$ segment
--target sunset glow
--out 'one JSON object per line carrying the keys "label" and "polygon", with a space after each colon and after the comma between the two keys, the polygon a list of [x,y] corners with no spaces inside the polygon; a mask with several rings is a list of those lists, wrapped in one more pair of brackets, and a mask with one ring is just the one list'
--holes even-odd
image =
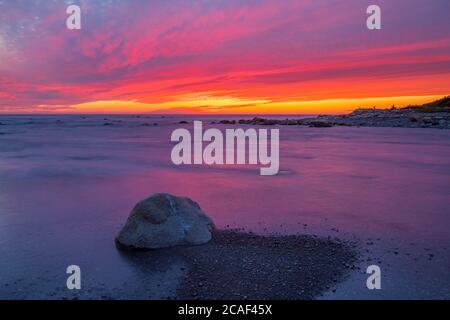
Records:
{"label": "sunset glow", "polygon": [[32,1],[0,2],[0,113],[198,113],[281,114],[342,113],[361,107],[386,107],[418,104],[434,100],[450,93],[450,22],[448,18],[449,1],[435,0],[432,4],[419,0],[377,1],[383,10],[383,29],[370,32],[365,26],[367,1],[354,0],[344,1],[236,1],[139,1],[102,0],[98,1],[78,1],[83,11],[83,30],[68,30],[65,26],[67,1]]}

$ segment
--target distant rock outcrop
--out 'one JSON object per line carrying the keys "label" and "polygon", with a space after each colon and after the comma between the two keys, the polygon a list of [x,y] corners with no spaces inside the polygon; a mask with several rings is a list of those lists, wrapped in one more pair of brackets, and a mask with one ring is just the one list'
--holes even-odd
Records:
{"label": "distant rock outcrop", "polygon": [[[279,119],[269,119],[258,117],[251,119],[241,119],[236,123],[251,125],[273,125],[306,126],[318,128],[325,128],[335,126],[377,127],[394,127],[417,128],[427,128],[450,129],[450,96],[449,96],[436,101],[418,106],[410,106],[403,108],[397,108],[394,106],[389,109],[363,108],[355,110],[349,114],[341,115],[321,115],[313,118],[291,119],[277,120]],[[235,121],[221,120],[220,124],[235,124]]]}
{"label": "distant rock outcrop", "polygon": [[131,212],[125,225],[120,232],[116,239],[116,243],[120,249],[154,249],[184,245],[198,245],[206,243],[211,240],[212,236],[211,232],[214,227],[212,220],[203,212],[198,204],[190,199],[185,197],[178,197],[168,194],[160,193],[153,195],[137,204]]}
{"label": "distant rock outcrop", "polygon": [[403,108],[399,108],[393,107],[389,109],[358,109],[347,115],[327,116],[318,117],[320,121],[329,123],[333,125],[363,126],[368,127],[397,127],[420,128],[429,128],[450,129],[450,96],[445,98],[419,106],[411,106]]}

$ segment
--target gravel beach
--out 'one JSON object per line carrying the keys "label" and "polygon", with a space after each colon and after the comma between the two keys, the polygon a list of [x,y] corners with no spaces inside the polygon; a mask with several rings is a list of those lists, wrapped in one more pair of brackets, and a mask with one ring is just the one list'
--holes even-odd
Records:
{"label": "gravel beach", "polygon": [[[333,291],[335,286],[343,280],[353,270],[358,268],[358,252],[356,244],[335,239],[326,239],[313,236],[294,235],[288,236],[273,235],[263,236],[231,230],[214,231],[213,238],[209,243],[199,246],[184,246],[154,250],[125,251],[123,254],[144,270],[155,268],[162,256],[170,257],[184,262],[179,266],[182,274],[177,290],[164,299],[202,300],[229,299],[234,300],[251,299],[313,299],[326,291]],[[164,289],[164,284],[159,284],[160,289]]]}
{"label": "gravel beach", "polygon": [[357,254],[354,245],[336,240],[327,240],[310,236],[293,235],[289,236],[264,236],[228,231],[220,231],[215,233],[212,241],[204,246],[184,248],[180,253],[188,260],[189,269],[185,276],[183,284],[177,292],[177,298],[188,299],[313,299],[324,291],[331,289],[347,275],[351,269],[356,269]]}

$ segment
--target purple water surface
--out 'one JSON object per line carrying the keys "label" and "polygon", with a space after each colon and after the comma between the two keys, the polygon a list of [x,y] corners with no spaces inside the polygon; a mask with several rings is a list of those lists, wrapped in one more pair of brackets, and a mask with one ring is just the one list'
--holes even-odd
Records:
{"label": "purple water surface", "polygon": [[[172,146],[170,135],[181,119],[204,119],[207,128],[212,120],[234,118],[230,116],[151,116],[4,116],[0,118],[0,174],[0,298],[40,298],[43,291],[65,286],[65,267],[70,264],[79,264],[87,278],[102,284],[105,292],[114,290],[125,282],[140,285],[141,275],[116,250],[113,240],[135,203],[157,191],[192,197],[211,216],[219,227],[231,226],[261,233],[304,233],[358,240],[364,253],[368,242],[375,241],[361,266],[369,265],[375,254],[386,271],[382,290],[376,293],[365,289],[365,275],[358,271],[334,293],[325,294],[324,298],[450,298],[450,131],[430,129],[378,128],[328,128],[280,127],[280,173],[276,176],[259,176],[259,166],[176,166],[171,163],[170,154]],[[215,125],[221,129],[235,126]],[[192,124],[182,126],[191,129]]]}

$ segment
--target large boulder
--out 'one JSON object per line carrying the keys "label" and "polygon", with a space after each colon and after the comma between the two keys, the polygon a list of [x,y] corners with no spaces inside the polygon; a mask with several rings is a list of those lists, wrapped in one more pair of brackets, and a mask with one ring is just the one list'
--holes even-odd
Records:
{"label": "large boulder", "polygon": [[125,225],[120,232],[115,241],[120,248],[131,249],[154,249],[184,245],[198,245],[206,243],[211,240],[212,236],[211,232],[214,227],[212,220],[203,212],[198,204],[190,199],[185,197],[178,197],[168,194],[161,193],[153,195],[137,204],[131,212]]}

